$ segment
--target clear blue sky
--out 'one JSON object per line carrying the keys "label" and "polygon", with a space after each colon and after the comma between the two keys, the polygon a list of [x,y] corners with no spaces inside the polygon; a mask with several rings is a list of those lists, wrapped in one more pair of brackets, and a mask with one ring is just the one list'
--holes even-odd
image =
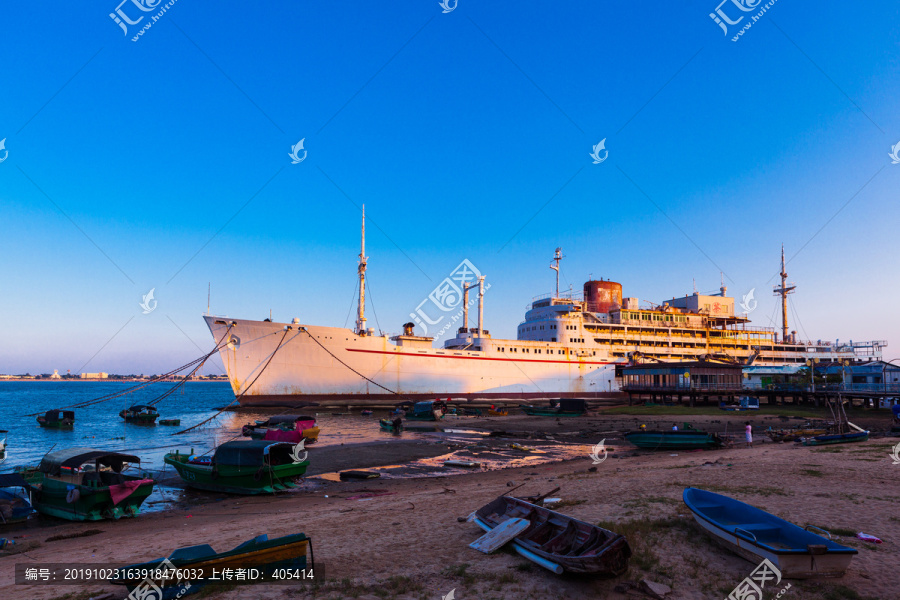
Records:
{"label": "clear blue sky", "polygon": [[[721,269],[736,298],[755,288],[759,305],[750,318],[769,326],[781,243],[785,244],[804,339],[889,339],[887,358],[900,357],[898,197],[900,170],[887,155],[900,139],[900,5],[890,0],[867,1],[864,10],[836,1],[805,3],[780,0],[734,43],[730,36],[753,15],[722,5],[729,17],[748,16],[726,36],[710,17],[717,0],[680,3],[590,1],[491,3],[463,0],[447,15],[436,2],[177,2],[134,43],[130,38],[159,10],[143,14],[130,0],[120,9],[133,20],[148,15],[126,35],[110,17],[118,1],[85,3],[6,2],[0,10],[0,136],[9,155],[0,165],[0,308],[5,336],[0,349],[0,372],[159,372],[192,359],[213,344],[201,318],[211,282],[213,314],[285,320],[344,326],[354,294],[360,204],[367,204],[371,326],[395,333],[418,303],[465,257],[487,275],[486,325],[495,336],[513,337],[528,301],[553,287],[552,252],[563,247],[562,281],[579,289],[589,275],[620,281],[627,295],[658,302],[676,295],[718,289]],[[608,160],[592,165],[591,147],[605,137]],[[153,287],[158,307],[144,316],[138,302]],[[308,156],[292,165],[288,152],[303,137]]]}

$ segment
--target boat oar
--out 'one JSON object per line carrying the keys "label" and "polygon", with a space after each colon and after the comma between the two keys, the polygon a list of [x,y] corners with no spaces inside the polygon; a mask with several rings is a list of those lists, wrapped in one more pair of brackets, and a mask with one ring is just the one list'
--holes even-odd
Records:
{"label": "boat oar", "polygon": [[553,490],[535,498],[532,504],[538,504],[542,502],[546,497],[557,492],[562,488],[558,487],[557,487],[553,489]]}

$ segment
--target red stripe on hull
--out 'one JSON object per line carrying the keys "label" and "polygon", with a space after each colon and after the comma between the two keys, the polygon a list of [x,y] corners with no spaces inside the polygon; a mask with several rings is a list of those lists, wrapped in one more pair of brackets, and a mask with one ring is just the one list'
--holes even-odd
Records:
{"label": "red stripe on hull", "polygon": [[367,350],[362,349],[344,348],[349,352],[374,353],[378,354],[399,355],[405,357],[442,358],[491,361],[531,363],[547,363],[573,365],[578,365],[582,364],[591,365],[598,365],[621,364],[613,361],[597,362],[599,361],[557,360],[529,359],[482,357],[474,356],[442,355],[422,353],[405,353],[393,351]]}

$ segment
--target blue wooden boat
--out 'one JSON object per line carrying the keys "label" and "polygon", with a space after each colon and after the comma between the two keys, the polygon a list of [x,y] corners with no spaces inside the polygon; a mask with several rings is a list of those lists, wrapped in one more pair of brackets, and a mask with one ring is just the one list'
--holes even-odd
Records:
{"label": "blue wooden boat", "polygon": [[[35,512],[29,500],[30,486],[21,475],[14,473],[0,474],[0,525],[4,525],[23,522],[32,517]],[[20,488],[22,493],[9,491],[13,488]]]}
{"label": "blue wooden boat", "polygon": [[679,450],[717,448],[724,445],[724,441],[718,434],[692,429],[684,429],[679,431],[669,430],[642,430],[627,432],[624,437],[631,443],[641,448],[653,450]]}
{"label": "blue wooden boat", "polygon": [[445,402],[437,400],[435,401],[425,401],[417,402],[406,408],[405,417],[408,420],[425,421],[435,421],[441,419],[447,411],[447,406]]}
{"label": "blue wooden boat", "polygon": [[808,446],[831,445],[831,444],[848,443],[867,441],[869,435],[868,431],[847,433],[818,435],[813,437],[803,439],[803,445]]}
{"label": "blue wooden boat", "polygon": [[403,429],[402,419],[398,418],[392,419],[380,419],[379,423],[381,430],[396,433],[401,433]]}
{"label": "blue wooden boat", "polygon": [[[683,501],[693,513],[697,522],[725,547],[755,564],[767,559],[779,569],[785,578],[840,577],[844,574],[857,550],[839,544],[831,540],[829,532],[809,526],[805,529],[757,508],[726,496],[695,488],[688,487],[683,492]],[[816,529],[827,535],[827,539],[808,530]]]}

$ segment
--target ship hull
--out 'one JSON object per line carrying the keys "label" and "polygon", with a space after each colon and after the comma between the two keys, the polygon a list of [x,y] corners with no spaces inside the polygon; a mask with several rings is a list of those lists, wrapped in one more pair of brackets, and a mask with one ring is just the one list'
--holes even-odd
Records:
{"label": "ship hull", "polygon": [[204,316],[214,340],[222,342],[219,352],[234,392],[242,406],[293,406],[333,403],[362,405],[444,397],[498,399],[508,398],[514,400],[563,397],[600,398],[616,396],[615,362],[602,356],[567,353],[509,357],[497,348],[510,340],[481,339],[483,350],[477,351],[399,346],[381,336],[358,336],[348,329]]}

